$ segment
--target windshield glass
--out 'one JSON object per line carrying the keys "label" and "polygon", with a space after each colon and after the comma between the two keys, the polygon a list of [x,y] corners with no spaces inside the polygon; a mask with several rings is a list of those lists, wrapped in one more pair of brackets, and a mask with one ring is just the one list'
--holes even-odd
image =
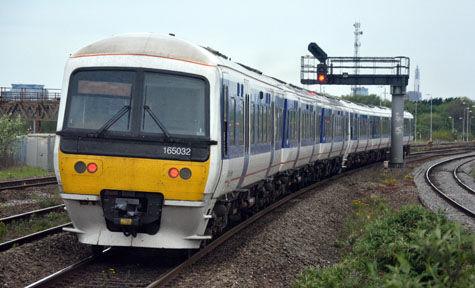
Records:
{"label": "windshield glass", "polygon": [[143,86],[144,96],[144,107],[148,106],[153,113],[148,113],[146,108],[142,109],[142,115],[143,119],[141,128],[142,132],[163,134],[164,132],[153,118],[151,114],[155,115],[159,121],[171,135],[205,136],[208,135],[206,120],[205,100],[206,82],[202,79],[179,75],[146,72],[144,76],[144,82]]}
{"label": "windshield glass", "polygon": [[[80,71],[72,75],[68,96],[68,103],[65,121],[65,128],[96,130],[102,127],[122,109],[127,106],[131,106],[135,80],[135,72],[129,71]],[[122,114],[123,115],[110,126],[107,130],[125,132],[130,131],[131,123],[130,108]]]}

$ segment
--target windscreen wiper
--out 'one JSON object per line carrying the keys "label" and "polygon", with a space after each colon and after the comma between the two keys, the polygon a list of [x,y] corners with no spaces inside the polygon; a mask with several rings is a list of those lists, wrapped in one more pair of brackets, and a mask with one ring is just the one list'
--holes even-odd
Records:
{"label": "windscreen wiper", "polygon": [[90,134],[88,134],[88,137],[98,138],[100,136],[105,132],[115,123],[129,111],[130,111],[130,105],[125,105],[111,118],[101,127],[95,132]]}
{"label": "windscreen wiper", "polygon": [[153,112],[148,105],[144,105],[145,112],[146,110],[154,121],[159,127],[163,132],[168,140],[170,141],[171,139],[171,137],[168,131],[163,124]]}

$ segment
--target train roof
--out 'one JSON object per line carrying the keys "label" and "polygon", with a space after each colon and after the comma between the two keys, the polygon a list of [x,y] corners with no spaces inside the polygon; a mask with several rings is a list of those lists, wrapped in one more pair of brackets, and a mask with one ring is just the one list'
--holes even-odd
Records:
{"label": "train roof", "polygon": [[153,33],[128,33],[101,40],[84,47],[71,56],[76,57],[94,55],[119,55],[123,54],[138,55],[146,55],[183,60],[207,65],[216,65],[220,62],[217,58],[215,54],[211,53],[206,49],[192,43],[172,36]]}
{"label": "train roof", "polygon": [[[173,36],[154,33],[129,33],[111,37],[95,42],[82,48],[71,56],[76,57],[95,55],[146,55],[173,59],[213,66],[222,66],[227,67],[254,78],[285,91],[317,101],[323,104],[334,105],[357,111],[364,111],[370,114],[376,114],[383,115],[391,112],[389,108],[376,106],[365,105],[348,101],[335,97],[308,90],[285,82],[281,80],[264,74],[260,71],[254,68],[241,63],[231,61],[227,56],[214,49],[207,47],[203,47],[179,38]],[[410,113],[405,112],[404,117],[413,118]]]}

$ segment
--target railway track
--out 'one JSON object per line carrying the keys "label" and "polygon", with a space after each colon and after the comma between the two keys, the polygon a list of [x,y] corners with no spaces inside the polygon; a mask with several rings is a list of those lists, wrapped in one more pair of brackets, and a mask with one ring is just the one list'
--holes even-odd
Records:
{"label": "railway track", "polygon": [[[71,226],[73,224],[70,222],[65,224],[50,228],[27,235],[14,239],[4,242],[0,243],[0,251],[7,250],[15,246],[20,245],[34,241],[45,237],[51,235],[62,232],[63,227]],[[34,216],[42,216],[54,212],[59,212],[64,211],[65,204],[57,205],[45,208],[27,212],[2,218],[0,218],[0,222],[6,225],[13,223],[15,221],[27,220]]]}
{"label": "railway track", "polygon": [[[93,263],[98,259],[97,257],[89,256],[61,270],[48,276],[37,281],[25,287],[26,288],[48,287],[55,283],[65,279],[73,273],[79,269],[83,268],[84,266],[89,265]],[[101,253],[105,254],[112,248],[108,248]]]}
{"label": "railway track", "polygon": [[454,169],[454,170],[453,174],[455,179],[456,179],[460,186],[464,187],[466,191],[467,191],[470,193],[475,195],[475,189],[466,184],[465,183],[459,176],[458,178],[458,174],[461,169],[461,167],[469,163],[474,161],[474,159],[471,159],[467,161],[462,163]]}
{"label": "railway track", "polygon": [[15,246],[21,245],[27,243],[52,235],[62,232],[64,227],[72,226],[72,222],[68,222],[70,223],[67,223],[50,228],[36,232],[31,234],[4,242],[0,244],[0,251],[8,250],[9,249]]}
{"label": "railway track", "polygon": [[[184,261],[175,266],[168,267],[159,278],[159,279],[149,284],[147,287],[161,287],[172,281],[182,271],[205,256],[239,232],[272,211],[299,196],[331,181],[337,180],[341,177],[345,177],[360,170],[372,166],[368,165],[363,167],[347,171],[343,173],[320,181],[289,195],[254,215],[250,218],[234,227],[216,239]],[[94,258],[90,257],[87,261],[84,259],[79,262],[68,267],[34,283],[26,287],[48,287],[54,284],[58,287],[62,287],[62,282],[66,283],[71,275],[84,273],[79,270],[84,271],[86,266],[95,264],[99,258]],[[426,152],[411,156],[411,161],[417,161],[440,156],[434,155],[423,156],[421,155],[439,153],[442,151],[428,151]],[[452,149],[443,151],[447,153],[460,154],[460,148],[454,151]],[[381,165],[381,163],[375,163],[374,165]]]}
{"label": "railway track", "polygon": [[18,179],[0,182],[0,191],[10,189],[16,189],[29,187],[36,186],[49,185],[56,184],[58,183],[55,175],[52,176],[50,175],[48,176],[34,178]]}
{"label": "railway track", "polygon": [[[73,224],[70,222],[65,224],[50,228],[40,231],[21,237],[4,242],[0,244],[0,251],[7,250],[15,246],[20,245],[34,241],[45,237],[51,235],[62,232],[62,228]],[[54,206],[50,207],[36,210],[19,214],[6,217],[0,219],[0,222],[2,222],[6,225],[14,222],[15,221],[26,220],[30,219],[33,215],[37,215],[41,216],[53,212],[57,212],[64,211],[64,204]]]}
{"label": "railway track", "polygon": [[23,220],[31,218],[34,215],[44,215],[53,212],[58,212],[63,211],[65,206],[64,204],[54,206],[45,208],[32,211],[19,214],[6,217],[2,218],[0,218],[0,222],[2,222],[6,225],[15,221]]}
{"label": "railway track", "polygon": [[[457,171],[458,168],[467,163],[467,161],[461,161],[464,162],[456,166],[456,168],[451,170],[452,179],[448,179],[448,177],[443,177],[441,173],[437,174],[437,171],[441,171],[443,167],[449,165],[453,162],[462,160],[468,158],[472,161],[475,160],[475,155],[468,156],[465,156],[444,160],[431,165],[426,171],[425,176],[425,180],[436,193],[448,203],[459,211],[472,218],[475,219],[475,211],[473,210],[475,199],[468,200],[468,196],[461,193],[466,193],[467,189],[467,185],[461,185],[458,177],[456,177]],[[473,194],[473,190],[469,187],[469,191]],[[436,180],[437,176],[443,180]],[[447,181],[449,181],[452,180],[448,185]],[[462,189],[457,189],[458,186]]]}

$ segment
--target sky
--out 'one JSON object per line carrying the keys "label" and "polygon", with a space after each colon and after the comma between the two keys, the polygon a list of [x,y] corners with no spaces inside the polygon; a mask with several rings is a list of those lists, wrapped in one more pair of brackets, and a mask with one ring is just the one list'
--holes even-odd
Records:
{"label": "sky", "polygon": [[[109,37],[131,32],[154,32],[164,34],[173,33],[178,37],[200,45],[212,47],[236,61],[258,69],[266,74],[300,86],[300,56],[309,55],[307,47],[310,42],[316,42],[330,56],[354,56],[354,22],[360,22],[363,33],[360,38],[360,56],[366,57],[381,56],[406,56],[410,58],[411,67],[408,91],[414,88],[414,69],[419,66],[421,78],[420,85],[424,100],[431,97],[468,97],[475,100],[475,91],[473,87],[475,65],[475,0],[400,0],[396,1],[378,0],[316,0],[312,1],[266,0],[213,1],[157,0],[153,1],[93,0],[0,0],[0,87],[10,87],[11,83],[43,84],[48,88],[61,88],[64,66],[70,54],[91,43]],[[338,96],[350,94],[350,86],[313,85],[307,88]],[[384,97],[384,91],[389,92],[389,87],[369,86],[369,92]]]}

